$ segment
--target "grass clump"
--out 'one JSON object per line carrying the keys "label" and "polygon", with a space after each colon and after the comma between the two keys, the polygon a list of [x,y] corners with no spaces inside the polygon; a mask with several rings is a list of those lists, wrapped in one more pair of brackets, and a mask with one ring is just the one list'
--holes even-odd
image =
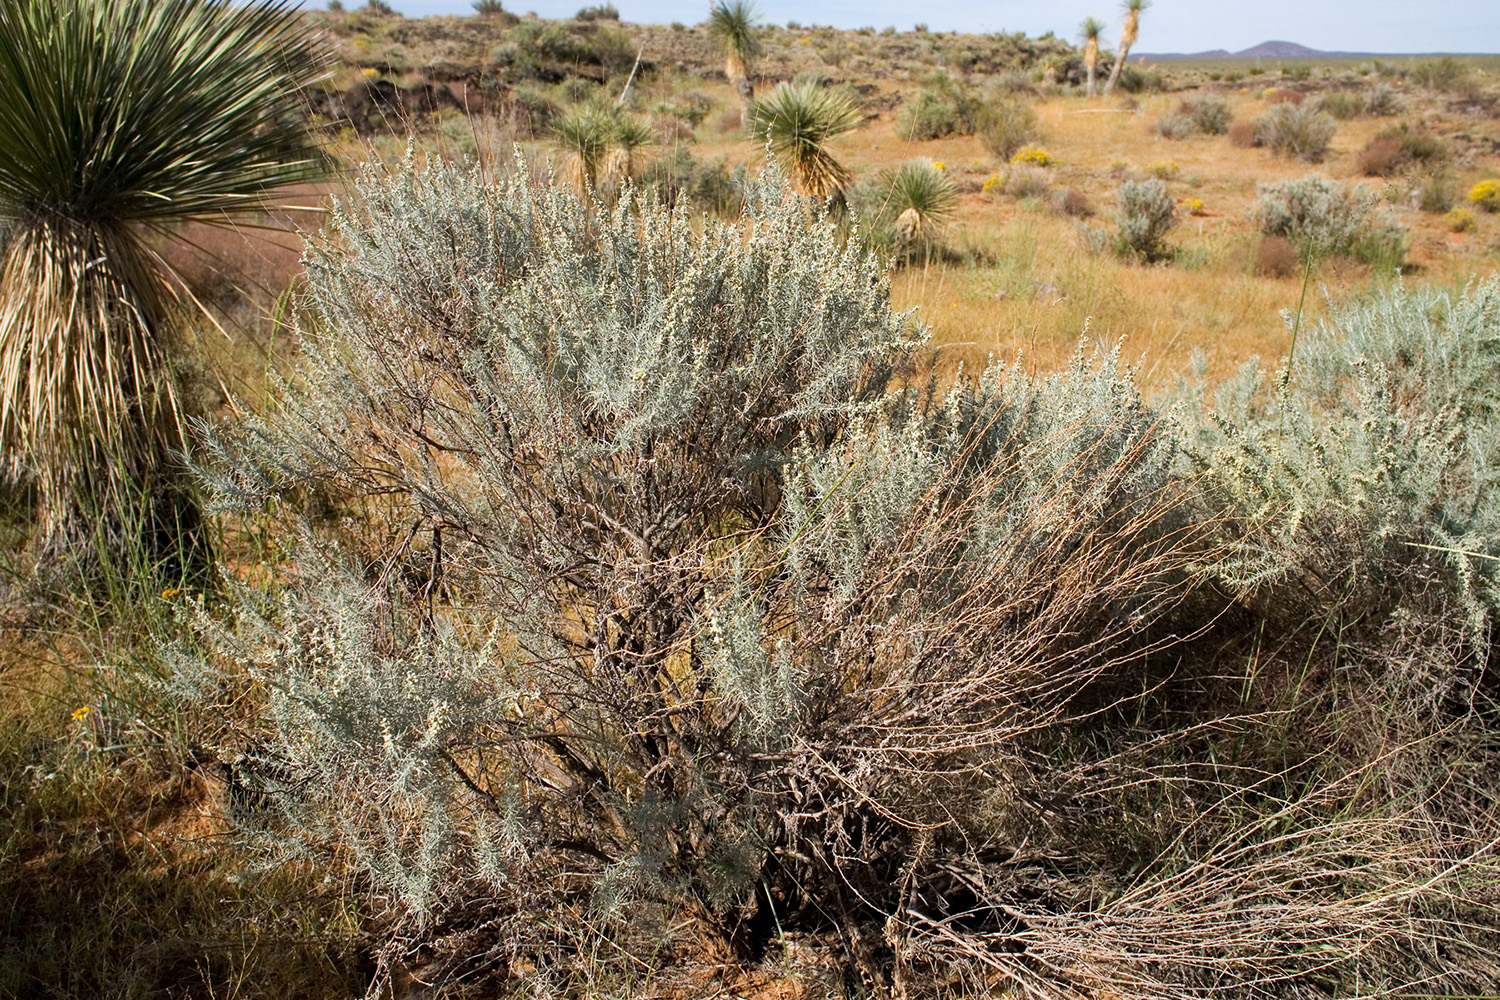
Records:
{"label": "grass clump", "polygon": [[1338,125],[1332,116],[1311,106],[1287,102],[1274,105],[1267,113],[1254,120],[1254,144],[1270,149],[1278,155],[1294,158],[1308,163],[1319,163],[1325,158]]}

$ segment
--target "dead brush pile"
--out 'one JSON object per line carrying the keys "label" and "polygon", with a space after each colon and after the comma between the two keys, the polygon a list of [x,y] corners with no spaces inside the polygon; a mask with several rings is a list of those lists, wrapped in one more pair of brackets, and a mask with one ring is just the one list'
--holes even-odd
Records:
{"label": "dead brush pile", "polygon": [[928,994],[972,982],[1036,997],[1366,996],[1419,983],[1421,992],[1480,992],[1497,979],[1495,678],[1488,659],[1496,558],[1494,358],[1500,291],[1493,283],[1459,298],[1399,292],[1316,333],[1318,360],[1151,408],[1113,357],[1085,358],[1045,381],[1000,364],[943,388],[923,380],[924,331],[889,308],[883,267],[770,181],[739,222],[702,221],[626,197],[609,213],[530,182],[397,168],[372,174],[310,251],[302,367],[263,417],[217,431],[208,474],[222,507],[261,512],[300,540],[275,590],[245,590],[233,615],[201,617],[198,642],[175,651],[178,689],[210,705],[259,690],[260,721],[204,738],[230,748],[263,804],[244,828],[266,856],[354,871],[383,946],[373,995],[404,969],[429,982],[536,992],[626,988],[704,946],[736,963],[778,962],[792,941],[825,954],[837,990]]}

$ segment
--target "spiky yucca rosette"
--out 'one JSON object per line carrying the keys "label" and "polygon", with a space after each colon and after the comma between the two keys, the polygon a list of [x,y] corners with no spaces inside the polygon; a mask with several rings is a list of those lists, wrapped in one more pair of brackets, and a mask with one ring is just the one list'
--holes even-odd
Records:
{"label": "spiky yucca rosette", "polygon": [[129,520],[125,508],[150,498],[154,477],[168,475],[184,442],[184,411],[171,363],[182,318],[176,282],[155,247],[185,221],[224,222],[227,216],[260,210],[267,189],[314,175],[316,163],[307,142],[297,91],[319,73],[320,61],[292,6],[280,0],[239,6],[218,0],[12,0],[0,6],[0,218],[5,268],[0,277],[0,437],[5,475],[33,482],[39,497],[40,535],[55,543],[83,513],[91,526]]}

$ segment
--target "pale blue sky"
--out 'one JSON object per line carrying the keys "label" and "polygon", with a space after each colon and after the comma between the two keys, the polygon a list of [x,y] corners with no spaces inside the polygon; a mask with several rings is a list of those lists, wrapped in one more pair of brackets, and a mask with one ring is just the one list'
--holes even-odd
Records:
{"label": "pale blue sky", "polygon": [[[1156,0],[1143,21],[1139,51],[1196,51],[1215,48],[1239,50],[1269,39],[1289,40],[1320,49],[1381,52],[1500,52],[1500,3],[1490,0],[1243,0],[1232,4],[1206,0]],[[1000,0],[929,3],[895,0],[757,0],[766,21],[783,24],[790,20],[852,28],[864,26],[909,28],[922,21],[935,30],[1052,32],[1071,37],[1083,16],[1093,13],[1110,21],[1109,43],[1118,38],[1118,0]],[[625,21],[646,23],[699,22],[706,16],[708,0],[613,0]],[[520,14],[532,10],[545,17],[569,16],[579,8],[602,0],[505,0],[506,8]],[[393,7],[409,16],[471,12],[469,0],[389,0]],[[364,0],[343,0],[351,10]],[[323,6],[323,0],[309,0],[309,6]]]}

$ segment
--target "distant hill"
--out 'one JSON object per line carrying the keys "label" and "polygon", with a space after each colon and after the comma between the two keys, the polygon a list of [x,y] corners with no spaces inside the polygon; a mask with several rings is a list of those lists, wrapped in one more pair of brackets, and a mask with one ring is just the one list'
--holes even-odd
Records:
{"label": "distant hill", "polygon": [[[1277,40],[1270,40],[1235,53],[1222,49],[1193,53],[1141,53],[1140,58],[1150,61],[1229,59],[1269,59],[1364,58],[1387,57],[1406,54],[1332,51],[1317,50],[1292,42]],[[1437,53],[1419,53],[1424,55]]]}

